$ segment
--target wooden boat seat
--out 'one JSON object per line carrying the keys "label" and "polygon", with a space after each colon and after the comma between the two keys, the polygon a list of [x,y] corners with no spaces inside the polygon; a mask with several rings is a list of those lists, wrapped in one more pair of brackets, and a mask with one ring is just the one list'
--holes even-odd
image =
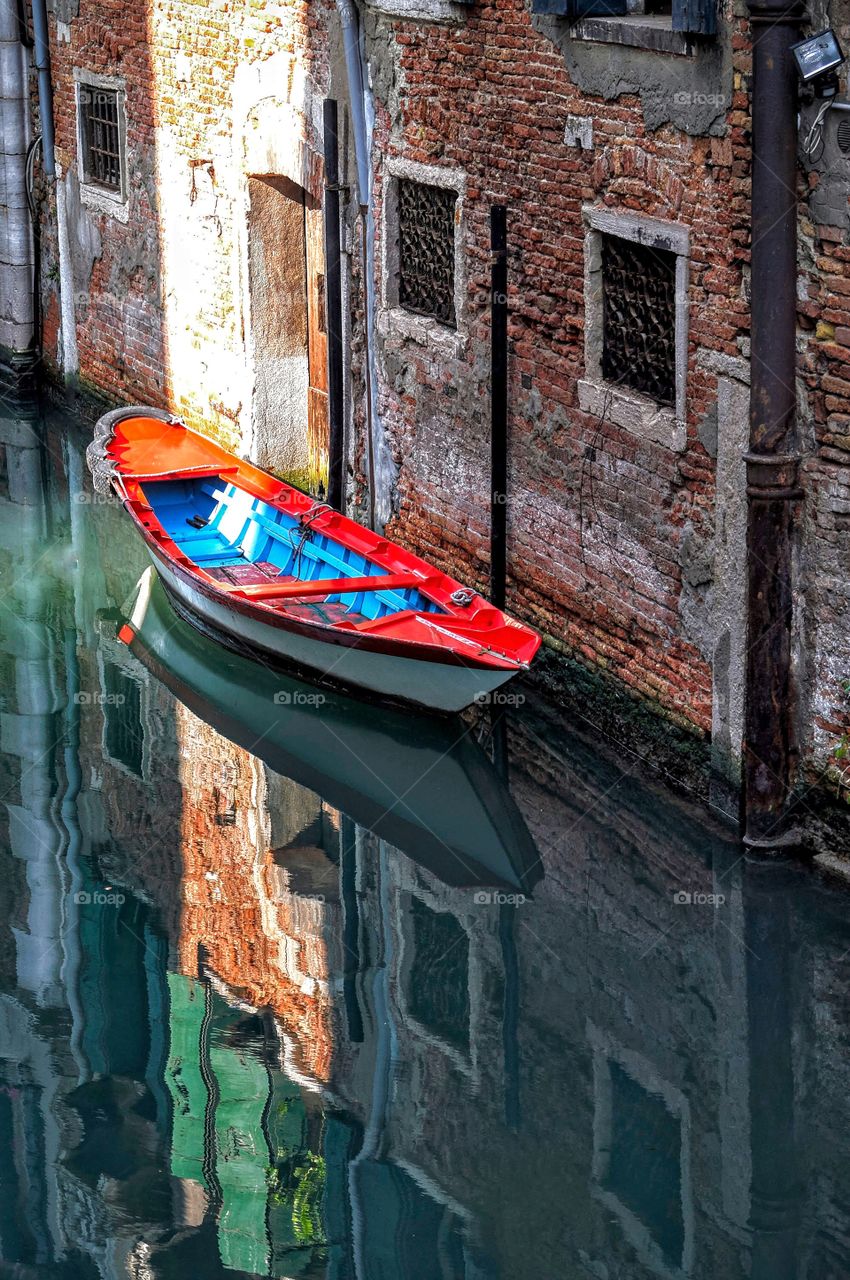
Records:
{"label": "wooden boat seat", "polygon": [[417,573],[401,573],[358,577],[328,578],[307,581],[290,579],[284,582],[241,586],[217,582],[220,588],[231,593],[238,593],[252,600],[295,600],[313,597],[399,590],[414,587],[420,588],[428,581]]}

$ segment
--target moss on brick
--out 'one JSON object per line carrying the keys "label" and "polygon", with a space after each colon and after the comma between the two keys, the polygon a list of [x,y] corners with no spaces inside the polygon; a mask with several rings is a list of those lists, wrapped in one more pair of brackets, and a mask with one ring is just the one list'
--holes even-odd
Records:
{"label": "moss on brick", "polygon": [[642,763],[676,789],[704,801],[708,800],[710,779],[711,747],[707,736],[673,713],[635,694],[619,680],[597,667],[592,668],[568,654],[543,647],[535,663],[529,681],[550,700],[561,707],[578,726],[602,736],[608,747]]}

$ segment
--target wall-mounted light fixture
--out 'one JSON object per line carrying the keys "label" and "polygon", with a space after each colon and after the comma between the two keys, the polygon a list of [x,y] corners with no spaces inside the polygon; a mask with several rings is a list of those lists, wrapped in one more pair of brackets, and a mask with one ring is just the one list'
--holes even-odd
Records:
{"label": "wall-mounted light fixture", "polygon": [[824,99],[834,97],[838,90],[838,81],[836,70],[845,59],[833,29],[827,29],[795,44],[790,47],[795,60],[800,78],[812,97],[816,96]]}

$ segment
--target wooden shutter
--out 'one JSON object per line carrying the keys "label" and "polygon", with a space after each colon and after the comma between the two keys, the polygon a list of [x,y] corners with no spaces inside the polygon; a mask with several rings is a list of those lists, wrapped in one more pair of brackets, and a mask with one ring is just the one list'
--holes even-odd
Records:
{"label": "wooden shutter", "polygon": [[672,24],[673,30],[700,36],[712,36],[716,34],[717,26],[717,18],[716,14],[717,0],[673,0],[672,9]]}

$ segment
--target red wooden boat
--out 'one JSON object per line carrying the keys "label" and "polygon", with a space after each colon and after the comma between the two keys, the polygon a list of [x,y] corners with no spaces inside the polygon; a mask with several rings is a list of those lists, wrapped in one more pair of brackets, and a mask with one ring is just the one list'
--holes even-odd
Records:
{"label": "red wooden boat", "polygon": [[423,560],[220,447],[159,410],[135,407],[113,411],[100,419],[88,455],[97,488],[114,488],[140,532],[175,607],[197,626],[243,648],[325,680],[441,711],[458,711],[474,701],[484,701],[507,680],[528,667],[541,642],[539,636]]}

